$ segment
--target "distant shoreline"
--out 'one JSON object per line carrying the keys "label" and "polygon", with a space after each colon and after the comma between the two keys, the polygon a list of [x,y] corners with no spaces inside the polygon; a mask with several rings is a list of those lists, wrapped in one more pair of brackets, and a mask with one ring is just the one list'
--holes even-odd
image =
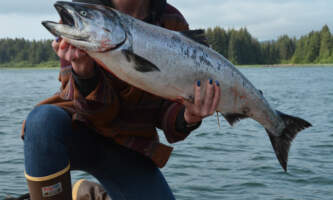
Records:
{"label": "distant shoreline", "polygon": [[271,68],[278,67],[333,67],[333,64],[270,64],[272,65],[264,64],[255,64],[253,65],[236,65],[236,67],[243,68],[260,68],[273,67]]}
{"label": "distant shoreline", "polygon": [[48,62],[44,62],[37,64],[33,64],[25,62],[19,62],[15,63],[15,62],[0,64],[0,69],[47,69],[58,68],[60,65],[60,61],[46,61]]}
{"label": "distant shoreline", "polygon": [[[42,63],[35,65],[23,63],[14,64],[12,63],[4,64],[0,64],[0,70],[3,69],[17,69],[15,70],[23,69],[27,69],[31,70],[36,69],[56,69],[60,67],[60,62],[58,61],[52,61],[48,62]],[[242,65],[234,65],[238,68],[260,68],[273,67],[271,68],[280,67],[333,67],[333,63],[331,64],[274,64],[270,65],[264,64]]]}

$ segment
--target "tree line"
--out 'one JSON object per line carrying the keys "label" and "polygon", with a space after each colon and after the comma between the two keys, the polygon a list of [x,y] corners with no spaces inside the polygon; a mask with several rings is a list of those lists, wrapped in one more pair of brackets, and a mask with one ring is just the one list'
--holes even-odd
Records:
{"label": "tree line", "polygon": [[320,31],[313,31],[308,34],[297,39],[295,37],[291,38],[287,35],[280,36],[277,40],[259,42],[256,38],[253,38],[246,28],[242,28],[239,30],[225,30],[221,27],[209,28],[206,31],[206,36],[209,44],[218,52],[223,55],[235,64],[305,64],[309,63],[322,64],[333,63],[333,37],[327,25],[324,25]]}
{"label": "tree line", "polygon": [[51,40],[42,40],[38,41],[34,40],[32,41],[21,38],[11,39],[8,38],[4,39],[0,39],[0,64],[12,63],[16,63],[23,62],[29,64],[39,64],[44,62],[53,61],[57,61],[58,59],[57,55],[54,52],[51,46]]}
{"label": "tree line", "polygon": [[[226,30],[220,27],[209,28],[204,32],[211,47],[235,64],[243,65],[248,64],[294,64],[317,63],[333,63],[333,36],[326,24],[320,31],[313,31],[308,34],[297,39],[295,37],[291,38],[286,35],[281,36],[276,40],[260,42],[249,33],[246,28]],[[33,66],[42,63],[59,60],[51,46],[52,40],[46,40],[34,41],[23,39],[12,39],[6,38],[0,40],[0,66],[10,66],[21,62],[20,66],[25,65]]]}

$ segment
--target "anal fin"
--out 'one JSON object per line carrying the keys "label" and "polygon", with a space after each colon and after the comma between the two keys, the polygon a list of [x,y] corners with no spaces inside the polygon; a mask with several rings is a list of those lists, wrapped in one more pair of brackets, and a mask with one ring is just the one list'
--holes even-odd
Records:
{"label": "anal fin", "polygon": [[229,114],[225,114],[223,115],[224,117],[228,122],[232,127],[234,124],[242,119],[248,118],[249,117],[243,114],[233,113]]}

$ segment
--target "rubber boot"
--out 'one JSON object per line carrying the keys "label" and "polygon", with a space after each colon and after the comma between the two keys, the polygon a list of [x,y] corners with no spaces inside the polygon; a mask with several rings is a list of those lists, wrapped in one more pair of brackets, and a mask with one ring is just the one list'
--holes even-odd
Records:
{"label": "rubber boot", "polygon": [[96,183],[82,179],[78,181],[73,185],[72,198],[74,200],[112,200],[108,195],[101,185]]}
{"label": "rubber boot", "polygon": [[69,166],[64,169],[54,174],[48,176],[42,177],[33,177],[26,174],[25,174],[28,184],[28,186],[30,194],[30,199],[33,200],[71,200],[72,197],[71,192],[71,183],[70,170],[69,172],[70,167]]}

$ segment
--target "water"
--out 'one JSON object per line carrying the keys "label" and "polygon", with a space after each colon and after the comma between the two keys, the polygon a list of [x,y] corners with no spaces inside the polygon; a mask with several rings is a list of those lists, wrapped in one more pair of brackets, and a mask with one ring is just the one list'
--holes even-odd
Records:
{"label": "water", "polygon": [[[202,200],[223,199],[246,200],[260,199],[285,200],[301,199],[306,200],[320,199],[325,200],[333,199],[333,68],[325,67],[301,67],[299,68],[245,68],[241,70],[257,88],[262,90],[266,98],[273,107],[286,113],[301,117],[311,122],[313,127],[301,132],[294,141],[289,156],[289,173],[284,173],[275,157],[269,140],[263,128],[253,120],[243,120],[231,128],[225,120],[221,120],[222,128],[218,128],[216,117],[208,117],[200,128],[194,132],[184,141],[174,145],[175,149],[171,158],[166,167],[162,170],[178,200],[198,199]],[[25,193],[27,189],[24,177],[23,154],[23,143],[19,137],[22,122],[35,104],[56,92],[59,86],[57,70],[0,70],[0,103],[1,107],[0,118],[0,200],[7,195],[16,195]],[[87,176],[85,173],[75,172],[73,177],[74,181]]]}

